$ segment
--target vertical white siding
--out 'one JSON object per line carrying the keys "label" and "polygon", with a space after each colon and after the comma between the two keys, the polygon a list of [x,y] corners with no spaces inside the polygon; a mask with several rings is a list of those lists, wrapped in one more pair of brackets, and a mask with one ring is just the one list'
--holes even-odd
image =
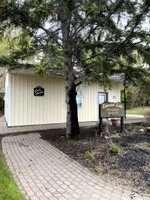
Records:
{"label": "vertical white siding", "polygon": [[5,85],[5,98],[4,96],[5,100],[5,117],[7,124],[8,122],[8,117],[9,113],[8,108],[8,101],[9,97],[8,99],[9,93],[9,84],[8,79],[9,81],[9,76],[7,72],[6,76]]}
{"label": "vertical white siding", "polygon": [[[80,122],[89,121],[98,121],[98,93],[100,92],[104,92],[104,89],[96,84],[92,83],[91,84],[87,83],[85,83],[83,84],[76,89],[83,91],[82,92],[83,100],[82,104],[84,105],[82,107],[78,109],[78,117]],[[118,102],[120,101],[119,96],[119,83],[112,83],[112,90],[108,91],[108,101],[111,102]],[[113,96],[115,96],[116,97],[114,101]]]}
{"label": "vertical white siding", "polygon": [[[17,75],[13,74],[12,77],[12,125],[21,125],[44,124],[61,122],[65,122],[66,116],[65,103],[65,95],[64,80],[59,78],[50,78],[46,80],[36,76],[24,75]],[[44,96],[34,96],[34,88],[37,86],[41,86],[44,88],[45,92]]]}
{"label": "vertical white siding", "polygon": [[[65,94],[65,90],[64,79],[60,78],[55,78],[43,79],[37,76],[31,75],[22,75],[12,74],[11,82],[12,88],[12,108],[11,113],[12,125],[27,125],[40,124],[57,123],[61,123],[66,121],[66,113]],[[80,122],[91,121],[98,121],[98,92],[104,92],[103,88],[100,87],[96,84],[90,83],[84,83],[77,88],[82,91],[82,107],[78,109],[78,116]],[[108,100],[111,102],[116,101],[114,102],[119,102],[119,83],[113,83],[113,89],[108,92]],[[45,92],[44,96],[34,96],[34,89],[36,86],[40,86],[44,88]],[[113,100],[113,96],[117,96],[115,100]]]}
{"label": "vertical white siding", "polygon": [[12,102],[11,99],[12,101],[11,96],[12,98],[11,92],[12,94],[11,88],[12,90],[11,85],[11,75],[8,71],[6,75],[5,88],[5,115],[6,121],[9,127],[10,125],[11,127],[11,106]]}

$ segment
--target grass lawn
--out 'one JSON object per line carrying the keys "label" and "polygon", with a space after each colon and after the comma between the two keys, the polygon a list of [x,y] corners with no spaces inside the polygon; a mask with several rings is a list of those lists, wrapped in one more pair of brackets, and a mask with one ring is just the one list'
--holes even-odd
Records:
{"label": "grass lawn", "polygon": [[1,150],[1,137],[0,140],[0,200],[25,200],[24,196],[20,193],[15,182],[11,173],[5,163],[4,157]]}
{"label": "grass lawn", "polygon": [[148,111],[150,111],[150,107],[136,107],[138,108],[134,108],[126,111],[128,112],[125,113],[129,114],[142,115],[143,115]]}

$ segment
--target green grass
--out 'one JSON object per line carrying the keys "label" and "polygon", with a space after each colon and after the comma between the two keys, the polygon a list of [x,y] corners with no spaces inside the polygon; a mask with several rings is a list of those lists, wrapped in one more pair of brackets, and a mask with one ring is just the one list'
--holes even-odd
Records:
{"label": "green grass", "polygon": [[134,108],[126,111],[127,114],[132,114],[139,115],[143,115],[148,111],[150,111],[150,107],[136,107],[138,108]]}
{"label": "green grass", "polygon": [[135,125],[134,127],[138,129],[143,129],[145,127],[141,125]]}
{"label": "green grass", "polygon": [[15,182],[11,173],[5,163],[4,158],[4,157],[0,151],[0,200],[25,200],[24,196],[20,193]]}

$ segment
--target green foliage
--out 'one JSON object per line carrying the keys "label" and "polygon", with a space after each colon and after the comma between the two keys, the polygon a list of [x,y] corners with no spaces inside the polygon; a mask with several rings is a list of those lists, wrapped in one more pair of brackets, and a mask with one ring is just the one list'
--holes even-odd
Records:
{"label": "green foliage", "polygon": [[47,71],[47,67],[43,67],[43,66],[36,65],[36,69],[34,70],[35,74],[42,76],[44,78],[50,75],[51,74]]}
{"label": "green foliage", "polygon": [[145,127],[141,125],[135,125],[134,127],[138,129],[143,129]]}
{"label": "green foliage", "polygon": [[98,166],[96,166],[94,167],[94,171],[97,173],[101,173],[102,171],[102,165],[100,161],[99,160]]}
{"label": "green foliage", "polygon": [[81,139],[81,135],[79,133],[73,137],[71,138],[74,140],[80,140]]}
{"label": "green foliage", "polygon": [[4,96],[6,96],[2,93],[0,93],[0,100],[4,100]]}
{"label": "green foliage", "polygon": [[121,135],[118,133],[116,133],[115,136],[118,137]]}
{"label": "green foliage", "polygon": [[[146,16],[149,10],[149,4],[142,2],[135,2],[128,0],[123,4],[118,1],[88,1],[84,0],[79,2],[73,1],[30,1],[29,0],[21,2],[11,1],[6,4],[0,2],[1,13],[0,17],[1,25],[1,30],[0,35],[4,35],[5,27],[18,27],[14,30],[20,30],[21,34],[19,36],[14,34],[13,40],[9,41],[9,47],[13,42],[11,41],[16,41],[20,48],[14,49],[16,52],[10,52],[18,59],[25,59],[25,56],[33,55],[38,55],[42,56],[46,63],[52,63],[48,66],[51,68],[63,68],[64,72],[67,66],[64,61],[66,56],[72,60],[71,65],[81,68],[90,80],[98,82],[106,88],[109,88],[111,84],[109,77],[113,74],[117,74],[125,72],[126,76],[126,80],[138,77],[143,77],[144,72],[143,69],[136,69],[132,67],[135,64],[139,66],[141,64],[140,57],[149,64],[149,52],[147,48],[143,43],[147,44],[150,42],[149,37],[149,32],[144,29],[141,25],[146,18]],[[128,16],[126,24],[121,26],[122,17],[126,12]],[[133,42],[138,39],[142,42],[137,43]],[[10,34],[11,31],[6,31]]]}
{"label": "green foliage", "polygon": [[113,173],[113,175],[118,175],[119,173],[119,171],[118,170],[114,170]]}
{"label": "green foliage", "polygon": [[[129,88],[126,88],[126,92],[125,93],[126,97],[126,101],[127,109],[129,109],[140,106],[149,106],[150,100],[149,101],[150,91],[150,83],[145,83],[145,84],[141,81],[140,83],[138,80],[138,84],[135,86],[129,85]],[[121,102],[125,103],[124,102],[124,92],[122,89],[121,94]]]}
{"label": "green foliage", "polygon": [[[68,1],[64,0],[60,1],[41,1],[37,0],[33,1],[28,0],[24,1],[14,1],[0,2],[0,38],[4,35],[6,28],[12,26],[21,31],[20,35],[13,39],[17,41],[18,48],[11,51],[9,55],[5,55],[0,59],[0,63],[7,64],[17,67],[21,66],[20,61],[31,57],[36,60],[39,56],[39,65],[36,69],[36,73],[47,77],[47,72],[54,75],[64,75],[65,78],[66,96],[69,97],[71,85],[75,87],[85,81],[97,82],[102,87],[106,90],[111,89],[111,82],[110,77],[113,75],[124,75],[125,80],[135,84],[138,80],[149,83],[150,71],[146,70],[143,63],[137,67],[137,59],[135,52],[142,57],[142,61],[146,62],[150,65],[149,52],[149,30],[144,28],[142,25],[147,18],[150,8],[148,1],[137,1],[127,0],[123,3],[120,1],[102,1],[98,0]],[[74,128],[70,130],[67,125],[68,135],[79,135],[79,130]],[[68,117],[67,123],[74,124],[73,127],[79,127],[77,118],[73,123],[73,117]],[[77,115],[77,108],[74,108],[76,113],[74,116],[78,116]],[[123,24],[124,19],[124,15],[126,15],[126,19]],[[27,68],[32,66],[26,66]],[[75,103],[75,97],[73,97]]]}
{"label": "green foliage", "polygon": [[25,61],[29,60],[33,62],[34,60],[32,56],[35,52],[34,47],[35,49],[34,43],[30,36],[20,28],[21,29],[16,29],[12,26],[6,28],[1,38],[0,49],[0,62],[4,64],[14,65],[14,61],[21,60]]}
{"label": "green foliage", "polygon": [[86,157],[94,159],[94,154],[88,151],[86,151],[85,154]]}
{"label": "green foliage", "polygon": [[111,164],[115,164],[118,160],[119,159],[114,159],[116,158],[109,160],[108,162]]}
{"label": "green foliage", "polygon": [[8,168],[5,164],[3,155],[0,152],[0,200],[6,200],[10,199],[19,200],[25,200],[24,196],[20,193],[17,187],[15,182],[14,181],[13,177]]}
{"label": "green foliage", "polygon": [[115,153],[115,154],[119,153],[120,150],[118,146],[112,146],[112,148],[111,146],[109,150],[111,153]]}
{"label": "green foliage", "polygon": [[140,108],[137,107],[129,110],[127,110],[127,114],[140,115],[146,115],[146,114],[150,109],[150,107],[138,107]]}
{"label": "green foliage", "polygon": [[101,173],[102,172],[102,168],[98,166],[96,166],[95,165],[94,170],[96,173]]}

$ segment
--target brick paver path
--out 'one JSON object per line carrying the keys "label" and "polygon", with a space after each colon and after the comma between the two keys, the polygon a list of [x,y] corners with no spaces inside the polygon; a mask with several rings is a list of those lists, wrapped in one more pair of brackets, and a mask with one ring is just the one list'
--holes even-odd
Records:
{"label": "brick paver path", "polygon": [[92,173],[86,169],[52,146],[46,141],[40,138],[40,135],[37,133],[31,133],[26,135],[10,136],[2,138],[2,149],[9,167],[12,172],[14,177],[21,192],[25,195],[26,199],[35,200],[99,200],[146,200],[150,199],[150,197],[141,196],[128,189],[122,188],[106,182],[102,180],[96,175]]}

